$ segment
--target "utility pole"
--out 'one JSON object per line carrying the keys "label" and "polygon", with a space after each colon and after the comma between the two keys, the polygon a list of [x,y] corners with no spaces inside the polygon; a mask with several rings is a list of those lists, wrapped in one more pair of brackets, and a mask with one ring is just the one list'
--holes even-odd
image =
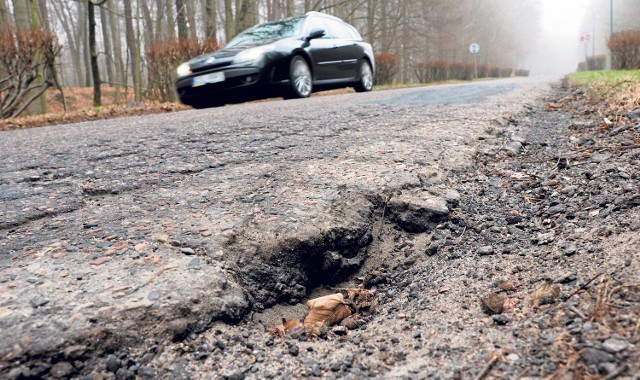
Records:
{"label": "utility pole", "polygon": [[[610,38],[613,36],[614,30],[613,9],[613,0],[610,0]],[[613,52],[610,52],[611,58],[610,56],[611,62],[611,68],[613,71],[614,67],[614,57]]]}

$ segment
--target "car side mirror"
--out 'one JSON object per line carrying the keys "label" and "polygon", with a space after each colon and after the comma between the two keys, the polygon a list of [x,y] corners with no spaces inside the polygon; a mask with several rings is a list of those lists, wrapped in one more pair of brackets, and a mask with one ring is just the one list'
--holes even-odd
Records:
{"label": "car side mirror", "polygon": [[313,39],[315,39],[323,37],[325,35],[325,31],[323,29],[319,28],[314,28],[305,38],[305,39],[307,42]]}

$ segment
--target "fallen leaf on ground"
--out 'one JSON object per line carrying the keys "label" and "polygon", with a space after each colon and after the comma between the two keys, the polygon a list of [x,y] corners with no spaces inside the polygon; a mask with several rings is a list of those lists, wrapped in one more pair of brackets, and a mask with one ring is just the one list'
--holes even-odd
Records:
{"label": "fallen leaf on ground", "polygon": [[545,283],[532,294],[531,303],[533,309],[537,309],[539,306],[554,303],[560,294],[560,287],[557,285],[552,285]]}
{"label": "fallen leaf on ground", "polygon": [[347,317],[351,315],[351,310],[345,302],[344,297],[340,292],[333,294],[313,299],[308,301],[309,312],[304,320],[304,326],[308,333],[316,335],[320,327],[324,326],[331,326],[340,322]]}

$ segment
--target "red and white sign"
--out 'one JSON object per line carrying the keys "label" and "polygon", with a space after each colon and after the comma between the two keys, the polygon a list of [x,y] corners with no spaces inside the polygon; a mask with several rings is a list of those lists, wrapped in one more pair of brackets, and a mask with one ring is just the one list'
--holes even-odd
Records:
{"label": "red and white sign", "polygon": [[591,33],[587,32],[582,32],[579,37],[579,42],[582,44],[586,45],[590,43],[592,37]]}

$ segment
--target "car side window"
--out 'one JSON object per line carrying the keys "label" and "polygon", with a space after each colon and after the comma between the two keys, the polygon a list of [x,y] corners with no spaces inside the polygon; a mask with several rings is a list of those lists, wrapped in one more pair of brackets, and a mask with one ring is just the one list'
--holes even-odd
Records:
{"label": "car side window", "polygon": [[335,20],[329,19],[325,20],[330,27],[331,35],[335,38],[351,40],[354,39],[349,30],[344,24],[340,22]]}
{"label": "car side window", "polygon": [[316,17],[310,17],[305,24],[305,34],[309,33],[313,30],[319,28],[325,30],[325,35],[321,38],[323,39],[336,38],[332,34],[330,30],[329,25],[326,24],[324,19]]}

